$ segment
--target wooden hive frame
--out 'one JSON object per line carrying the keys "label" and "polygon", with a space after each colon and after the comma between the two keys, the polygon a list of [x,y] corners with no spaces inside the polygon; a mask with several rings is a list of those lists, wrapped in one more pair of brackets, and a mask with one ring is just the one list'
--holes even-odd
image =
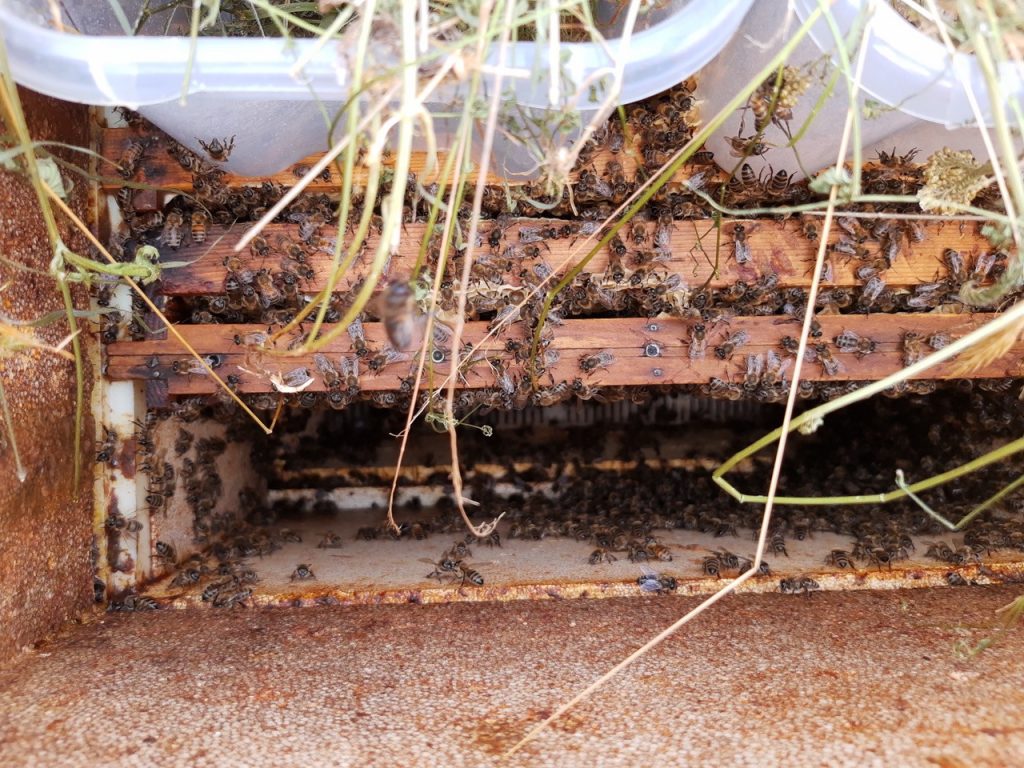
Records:
{"label": "wooden hive frame", "polygon": [[[742,394],[747,356],[779,349],[781,338],[800,334],[797,319],[777,314],[735,316],[706,325],[707,351],[701,356],[690,355],[690,342],[700,318],[684,317],[583,317],[550,324],[550,347],[558,353],[534,387],[534,401],[563,381],[584,397],[602,387],[701,385],[729,398]],[[725,293],[738,283],[759,286],[770,276],[776,291],[808,288],[817,248],[801,219],[677,219],[670,228],[670,246],[645,269],[681,289]],[[839,366],[805,365],[801,376],[805,381],[876,381],[899,370],[914,354],[903,342],[909,332],[924,340],[936,333],[955,340],[992,318],[992,313],[930,311],[846,314],[831,313],[827,307],[816,315],[821,329],[811,343],[827,345]],[[468,290],[470,308],[496,290],[486,265],[504,251],[515,263],[504,263],[503,290],[522,288],[521,274],[554,272],[556,277],[579,265],[590,248],[581,222],[567,229],[565,219],[511,218],[481,225],[485,241],[492,227],[500,227],[500,245],[492,250],[486,242],[477,249],[479,270]],[[256,325],[182,324],[178,329],[199,353],[219,355],[221,377],[232,376],[240,393],[274,393],[273,377],[300,366],[315,371],[311,355],[293,357],[286,349],[290,336],[254,359],[252,353],[234,340],[268,328]],[[110,378],[148,381],[150,405],[166,405],[168,397],[212,394],[218,385],[209,376],[173,373],[174,362],[186,356],[179,343],[162,332],[142,341],[119,341],[106,347],[106,372]],[[884,276],[887,288],[901,292],[951,276],[942,256],[949,248],[970,256],[992,249],[973,225],[920,220]],[[170,302],[223,292],[227,261],[247,226],[212,227],[204,244],[186,244],[172,257],[187,266],[164,270],[158,292]],[[521,355],[509,350],[507,342],[529,345],[521,321],[489,334],[489,322],[468,318],[464,337],[477,351],[458,379],[460,389],[495,388],[499,376],[528,377]],[[867,241],[859,261],[832,252],[822,290],[855,293],[864,282],[857,269],[879,253],[879,243]],[[142,169],[141,181],[174,191],[188,191],[192,177],[158,147],[165,139],[154,133],[157,146]],[[359,389],[368,393],[399,390],[417,362],[417,355],[406,352],[379,372],[360,370]],[[408,223],[399,250],[391,259],[384,278],[408,276],[416,262],[426,230],[423,223]],[[337,228],[324,227],[320,235],[325,246],[312,251],[307,262],[316,275],[300,285],[305,294],[323,289],[333,254]],[[1024,345],[1018,343],[1010,353],[970,373],[973,378],[1017,377]],[[102,153],[114,163],[141,129],[111,128],[103,132]],[[835,353],[834,337],[848,330],[875,341],[875,351],[865,356]],[[546,239],[529,255],[523,245],[522,228],[559,230],[564,236]],[[339,291],[346,291],[366,275],[370,267],[363,255],[339,283]],[[296,224],[271,224],[263,233],[267,241],[298,239]],[[586,275],[607,276],[610,253],[602,248],[585,266]],[[265,257],[244,255],[251,269],[276,269],[283,256],[277,252]],[[324,351],[331,357],[353,354],[349,336],[341,333]],[[449,374],[447,362],[428,363],[427,386],[438,386]],[[751,253],[749,263],[738,264],[732,253],[741,226]],[[380,323],[367,322],[366,335],[371,348],[380,349],[387,341]],[[270,179],[281,185],[293,184],[315,157]],[[747,342],[729,354],[716,354],[716,347],[741,330]],[[609,364],[581,371],[582,358],[604,351]],[[937,366],[926,375],[931,379],[952,378],[956,362]],[[644,273],[624,257],[621,281]],[[312,192],[326,192],[333,183],[319,178],[307,188]],[[642,234],[650,241],[658,224],[646,221]],[[226,177],[232,187],[264,181]],[[324,391],[324,382],[317,376],[309,391]],[[833,245],[844,234],[837,226],[831,237]],[[372,252],[378,238],[371,234],[366,252]],[[111,193],[118,184],[108,179],[103,188]],[[155,194],[136,201],[145,207]]]}

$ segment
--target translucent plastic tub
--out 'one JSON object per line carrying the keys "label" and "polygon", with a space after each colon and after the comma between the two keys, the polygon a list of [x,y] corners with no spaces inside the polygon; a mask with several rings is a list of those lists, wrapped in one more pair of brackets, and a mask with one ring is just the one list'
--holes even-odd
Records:
{"label": "translucent plastic tub", "polygon": [[[949,55],[942,43],[917,30],[886,3],[866,0],[835,0],[830,8],[843,35],[856,25],[860,14],[870,11],[866,54],[859,99],[864,157],[872,159],[877,151],[918,149],[922,158],[943,147],[972,150],[978,159],[986,156],[973,116],[964,84],[970,84],[987,119],[992,110],[976,57],[964,54]],[[816,0],[792,0],[793,14],[787,18],[782,2],[757,2],[734,38],[702,73],[698,86],[705,116],[717,113],[735,93],[737,85],[751,80],[819,4]],[[841,76],[833,93],[795,147],[804,170],[811,175],[835,161],[849,102],[846,80]],[[830,57],[829,75],[836,61],[834,36],[823,18],[793,53],[788,63],[799,68],[821,65],[823,54]],[[728,139],[741,135],[746,139],[754,134],[754,116],[741,110],[730,117],[708,143],[721,167],[731,170],[738,160]],[[764,143],[771,147],[764,155],[747,159],[757,173],[770,163],[775,170],[800,171],[792,149],[785,148],[789,140],[775,124],[765,130]],[[790,125],[794,133],[802,126],[823,91],[821,77],[801,96]],[[999,73],[1007,94],[1024,95],[1021,72],[1009,67]]]}
{"label": "translucent plastic tub", "polygon": [[[48,0],[0,0],[0,31],[6,39],[15,80],[35,90],[74,102],[131,106],[182,143],[199,152],[198,138],[237,137],[227,168],[242,175],[267,175],[329,145],[324,110],[331,115],[348,97],[348,72],[336,45],[326,46],[310,58],[298,77],[292,73],[295,64],[316,41],[201,37],[196,46],[186,105],[179,105],[191,43],[186,37],[149,36],[125,37],[105,0],[66,0],[61,3],[65,32],[56,31]],[[665,5],[641,16],[628,47],[620,103],[640,100],[680,82],[711,60],[734,33],[753,0],[671,0]],[[609,68],[624,50],[622,39],[609,38],[605,47],[592,43],[563,43],[560,47],[566,95],[602,68]],[[517,104],[530,108],[548,107],[548,48],[522,41],[512,48],[508,63],[539,75],[514,82]],[[518,150],[498,146],[491,168],[512,173],[529,170]],[[584,118],[600,105],[601,87],[586,88],[579,106]],[[141,0],[120,0],[128,18],[133,19]]]}

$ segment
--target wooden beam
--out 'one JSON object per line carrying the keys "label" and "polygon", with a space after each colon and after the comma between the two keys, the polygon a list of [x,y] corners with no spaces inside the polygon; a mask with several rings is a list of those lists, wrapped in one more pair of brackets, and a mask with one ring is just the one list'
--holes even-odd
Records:
{"label": "wooden beam", "polygon": [[[151,142],[132,181],[161,187],[165,189],[188,192],[192,190],[192,174],[180,166],[167,152],[170,139],[156,127],[112,127],[103,131],[100,154],[112,163],[117,163],[132,142],[142,140]],[[321,159],[322,153],[312,155],[276,174],[267,177],[249,178],[228,174],[223,180],[228,186],[235,187],[270,180],[286,187],[291,186]],[[608,151],[599,151],[587,166],[602,173],[609,162],[615,160],[621,163],[628,177],[633,178],[637,171],[639,154],[636,150],[627,149],[615,154]],[[338,193],[339,172],[332,166],[330,179],[317,177],[306,188],[313,193]],[[429,158],[425,152],[413,152],[410,170],[424,181],[430,181],[425,175]],[[116,191],[120,186],[116,179],[117,173],[113,166],[105,165],[100,171],[108,180],[102,183],[102,190],[109,192]],[[505,179],[491,172],[488,178],[488,184],[517,186],[527,183],[530,179],[519,178]],[[366,167],[357,166],[354,183],[362,184],[366,182]],[[685,180],[694,172],[684,168],[675,181]],[[438,156],[438,168],[443,167],[444,154]],[[476,174],[471,174],[469,183],[475,183]]]}
{"label": "wooden beam", "polygon": [[[805,236],[800,221],[756,220],[723,222],[720,237],[711,220],[677,220],[670,232],[670,246],[650,264],[661,274],[677,274],[686,287],[725,288],[740,279],[752,285],[763,275],[773,274],[779,277],[779,288],[810,286],[817,245]],[[483,244],[477,249],[478,273],[494,288],[496,281],[488,276],[487,261],[495,265],[502,285],[520,286],[519,272],[541,264],[560,272],[581,261],[598,238],[585,245],[581,234],[549,237],[530,243],[531,237],[547,229],[560,232],[582,225],[561,220],[515,219],[506,225],[497,248],[490,248],[487,241],[494,222],[482,227]],[[945,277],[949,273],[942,261],[943,251],[952,249],[967,253],[991,250],[986,240],[971,227],[946,226],[932,222],[920,224],[925,239],[912,243],[904,241],[899,255],[883,277],[890,288],[906,288]],[[221,293],[226,272],[225,259],[235,255],[233,248],[248,228],[240,225],[230,229],[212,228],[205,243],[186,246],[177,251],[164,250],[163,259],[188,262],[187,266],[164,270],[161,292],[181,296]],[[249,249],[241,253],[247,268],[280,271],[284,252],[280,244],[300,241],[296,224],[269,224],[262,236],[270,249],[264,257]],[[829,254],[833,279],[822,284],[823,290],[832,287],[858,287],[864,282],[855,272],[879,254],[879,244],[870,240],[861,245],[869,255],[864,261],[837,253]],[[406,276],[413,270],[426,231],[423,223],[405,224],[398,251],[391,260],[387,276]],[[302,291],[313,292],[325,286],[332,261],[337,228],[323,227],[320,246],[311,250],[306,262],[316,271],[314,279],[302,282]],[[651,252],[656,223],[642,224],[646,243],[634,244],[626,230],[620,235],[629,252],[620,260],[627,276],[634,270],[639,254]],[[371,233],[366,248],[338,287],[343,291],[365,275],[380,237]],[[752,259],[740,266],[734,256],[735,225],[743,226]],[[586,266],[587,273],[602,274],[609,266],[610,251],[602,248]],[[509,271],[502,262],[507,251],[515,265]],[[534,258],[526,254],[530,245],[540,253]]]}
{"label": "wooden beam", "polygon": [[[695,360],[688,355],[693,322],[672,318],[648,320],[637,318],[570,320],[554,328],[549,348],[559,354],[542,378],[541,385],[580,378],[587,386],[633,386],[707,384],[712,377],[736,384],[744,379],[747,354],[759,355],[773,349],[785,357],[778,344],[783,336],[798,336],[799,326],[794,322],[780,324],[778,317],[737,317],[708,330],[706,354]],[[904,367],[904,333],[913,332],[923,339],[940,332],[957,339],[993,318],[993,314],[963,314],[918,313],[889,315],[821,315],[822,339],[840,367],[831,376],[819,362],[807,362],[801,378],[814,381],[859,381],[880,379]],[[199,353],[223,355],[219,375],[238,375],[242,392],[273,392],[271,377],[305,366],[315,378],[310,390],[326,389],[310,355],[288,356],[283,344],[279,352],[256,353],[234,343],[234,337],[267,330],[258,326],[201,325],[178,327]],[[173,340],[111,343],[106,350],[107,375],[112,379],[166,380],[170,395],[213,393],[216,384],[206,375],[178,375],[171,371],[172,362],[189,358]],[[505,349],[506,339],[522,339],[522,328],[512,327],[478,347],[474,362],[466,371],[459,388],[474,389],[495,386],[496,360],[517,378],[525,375],[523,368]],[[414,353],[406,353],[375,375],[367,370],[367,356],[360,364],[360,389],[366,391],[396,390],[413,369]],[[1018,342],[1009,353],[971,374],[971,378],[1022,377],[1024,343]],[[876,351],[862,358],[837,351],[833,339],[847,329],[876,341]],[[348,334],[339,335],[324,351],[337,367],[340,357],[355,355]],[[726,360],[718,359],[714,348],[741,330],[750,338]],[[367,323],[364,330],[372,355],[383,347],[386,338],[381,324]],[[581,356],[609,352],[612,361],[587,373],[580,369]],[[487,323],[473,322],[466,325],[465,340],[477,346],[487,333]],[[935,367],[919,378],[952,379],[952,362]],[[437,386],[448,372],[442,363],[428,379],[428,386]],[[930,351],[922,340],[921,355]]]}

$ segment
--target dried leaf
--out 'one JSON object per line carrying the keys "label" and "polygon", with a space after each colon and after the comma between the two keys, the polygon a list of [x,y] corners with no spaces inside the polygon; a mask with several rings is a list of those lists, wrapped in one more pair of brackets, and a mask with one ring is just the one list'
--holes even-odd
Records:
{"label": "dried leaf", "polygon": [[922,210],[942,214],[956,214],[960,206],[970,205],[976,195],[991,182],[987,172],[988,168],[976,163],[971,151],[954,151],[944,147],[929,158],[924,167],[925,184],[918,192],[919,203]]}
{"label": "dried leaf", "polygon": [[1024,316],[1013,325],[973,346],[959,356],[951,372],[954,378],[964,378],[969,376],[974,372],[992,363],[1007,354],[1016,343],[1019,337],[1024,330]]}

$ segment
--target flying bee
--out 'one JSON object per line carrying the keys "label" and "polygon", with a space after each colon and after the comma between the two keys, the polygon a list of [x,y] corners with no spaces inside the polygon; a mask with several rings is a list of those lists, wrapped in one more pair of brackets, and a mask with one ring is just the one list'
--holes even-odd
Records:
{"label": "flying bee", "polygon": [[235,143],[235,136],[222,139],[214,138],[209,143],[197,138],[197,140],[209,157],[216,162],[222,162],[228,160]]}
{"label": "flying bee", "polygon": [[422,332],[423,317],[419,310],[412,288],[405,281],[389,284],[382,295],[379,304],[383,323],[388,337],[393,347],[400,351],[410,351],[417,346],[418,337]]}
{"label": "flying bee", "polygon": [[948,333],[940,332],[936,332],[927,337],[926,342],[925,342],[932,350],[937,351],[949,345],[953,341]]}
{"label": "flying bee", "polygon": [[902,333],[901,342],[901,347],[902,361],[904,366],[911,366],[920,360],[924,355],[924,339],[919,333],[912,331],[906,331]]}
{"label": "flying bee", "polygon": [[204,209],[198,208],[192,211],[190,217],[190,231],[192,242],[196,244],[202,244],[205,240],[207,236],[207,228],[210,222],[210,216]]}
{"label": "flying bee", "polygon": [[739,330],[730,335],[723,343],[716,346],[714,350],[716,357],[720,360],[725,360],[730,359],[737,349],[747,343],[750,339],[748,331],[743,330]]}
{"label": "flying bee", "polygon": [[748,264],[751,259],[751,252],[746,239],[746,234],[744,226],[736,224],[733,229],[733,234],[734,258],[737,264],[741,266]]}
{"label": "flying bee", "polygon": [[609,350],[604,350],[594,354],[584,354],[579,359],[579,369],[591,376],[598,368],[608,369],[615,361],[614,355]]}
{"label": "flying bee", "polygon": [[843,353],[854,353],[860,359],[876,351],[877,343],[868,337],[862,336],[851,330],[844,329],[839,335],[835,337],[834,342],[838,350]]}
{"label": "flying bee", "polygon": [[129,179],[135,176],[142,159],[150,144],[150,140],[132,140],[127,146],[119,159],[120,175],[125,179]]}

